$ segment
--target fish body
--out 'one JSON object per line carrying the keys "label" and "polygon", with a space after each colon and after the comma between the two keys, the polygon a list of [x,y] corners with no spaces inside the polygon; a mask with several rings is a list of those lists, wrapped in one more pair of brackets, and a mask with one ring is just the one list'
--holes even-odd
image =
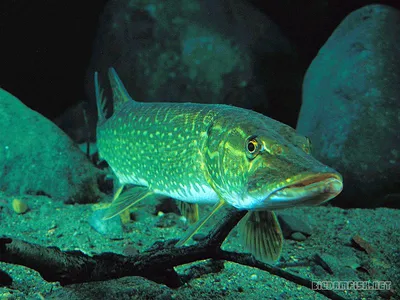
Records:
{"label": "fish body", "polygon": [[97,134],[99,152],[102,158],[106,160],[113,170],[121,185],[129,184],[145,186],[155,193],[171,197],[178,200],[193,203],[218,203],[218,196],[208,182],[204,155],[201,153],[207,139],[207,130],[216,114],[215,109],[198,104],[188,103],[184,104],[176,103],[138,103],[130,100],[124,104],[121,109],[103,124],[98,127]]}
{"label": "fish body", "polygon": [[204,219],[178,244],[181,245],[225,203],[241,210],[247,210],[251,212],[245,222],[245,234],[258,238],[272,239],[273,243],[260,245],[248,238],[246,244],[255,256],[266,261],[275,261],[279,256],[282,243],[279,225],[272,210],[301,205],[315,205],[335,197],[342,189],[342,178],[340,174],[318,161],[310,155],[311,145],[307,138],[297,135],[294,129],[284,124],[253,111],[232,106],[215,104],[175,103],[142,103],[132,100],[117,75],[114,69],[110,69],[109,76],[114,97],[114,114],[106,120],[102,106],[102,94],[99,87],[96,72],[95,77],[96,94],[99,112],[99,120],[97,130],[97,144],[101,158],[105,159],[113,171],[121,188],[127,184],[136,186],[135,195],[120,196],[121,189],[116,194],[108,216],[113,216],[150,195],[168,196],[188,204],[186,212],[193,211],[197,204],[209,203],[215,205],[211,214]]}

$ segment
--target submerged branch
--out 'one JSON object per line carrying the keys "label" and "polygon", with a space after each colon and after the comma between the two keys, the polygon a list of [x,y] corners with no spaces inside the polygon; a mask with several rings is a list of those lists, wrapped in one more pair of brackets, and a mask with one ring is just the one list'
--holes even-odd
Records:
{"label": "submerged branch", "polygon": [[[280,268],[265,264],[256,260],[249,254],[243,254],[221,250],[221,245],[229,233],[247,212],[237,211],[231,213],[216,226],[203,241],[195,245],[180,248],[174,247],[176,240],[172,240],[164,242],[158,242],[150,249],[135,256],[126,256],[110,253],[104,253],[99,255],[89,256],[79,251],[62,251],[55,247],[46,247],[25,242],[21,240],[4,237],[0,238],[0,261],[26,266],[39,272],[44,279],[51,282],[58,281],[62,285],[95,281],[100,281],[119,278],[127,276],[140,276],[171,287],[179,287],[182,283],[180,278],[173,268],[177,266],[201,260],[209,259],[229,261],[263,270],[307,288],[312,288],[312,281],[299,277]],[[332,291],[324,290],[315,291],[322,294],[331,299],[345,299]]]}

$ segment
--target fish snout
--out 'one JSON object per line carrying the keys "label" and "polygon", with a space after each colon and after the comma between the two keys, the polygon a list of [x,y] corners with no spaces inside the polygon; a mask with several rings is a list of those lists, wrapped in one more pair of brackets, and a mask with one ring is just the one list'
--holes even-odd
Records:
{"label": "fish snout", "polygon": [[343,190],[343,183],[342,176],[338,173],[333,173],[303,174],[301,174],[292,179],[287,179],[286,184],[272,192],[269,196],[266,202],[268,209],[281,209],[296,206],[314,206],[330,200],[337,196]]}

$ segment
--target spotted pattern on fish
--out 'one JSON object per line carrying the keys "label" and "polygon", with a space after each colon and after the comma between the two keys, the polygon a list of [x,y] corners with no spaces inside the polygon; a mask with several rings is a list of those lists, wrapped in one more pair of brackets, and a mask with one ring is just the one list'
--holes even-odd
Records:
{"label": "spotted pattern on fish", "polygon": [[205,164],[202,149],[207,138],[207,132],[212,120],[216,115],[215,111],[202,105],[189,103],[185,104],[165,103],[144,103],[138,104],[132,101],[124,104],[119,111],[98,128],[98,147],[101,155],[110,165],[121,184],[133,184],[146,186],[156,193],[166,195],[182,201],[200,203],[215,203],[218,199],[217,195],[208,182],[205,173]]}

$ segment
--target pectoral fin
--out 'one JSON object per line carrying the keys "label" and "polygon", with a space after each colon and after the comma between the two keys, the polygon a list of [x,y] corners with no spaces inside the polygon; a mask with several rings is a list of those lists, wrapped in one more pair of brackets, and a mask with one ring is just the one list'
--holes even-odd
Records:
{"label": "pectoral fin", "polygon": [[194,204],[181,201],[178,201],[177,205],[182,215],[187,219],[190,224],[192,224],[198,221],[199,219],[199,213],[198,204]]}
{"label": "pectoral fin", "polygon": [[175,246],[178,247],[182,246],[199,230],[211,217],[212,216],[225,204],[225,200],[221,200],[216,204],[215,205],[210,213],[188,229],[183,238],[180,239]]}
{"label": "pectoral fin", "polygon": [[282,232],[276,216],[272,211],[249,211],[242,220],[240,225],[241,235],[245,246],[248,251],[253,254],[256,259],[266,263],[276,263],[279,259],[282,250],[283,238]]}
{"label": "pectoral fin", "polygon": [[124,186],[120,186],[116,191],[113,198],[114,198],[112,203],[107,209],[102,220],[106,220],[118,215],[127,209],[148,197],[155,194],[146,187],[140,186],[136,186],[121,194],[123,187]]}

